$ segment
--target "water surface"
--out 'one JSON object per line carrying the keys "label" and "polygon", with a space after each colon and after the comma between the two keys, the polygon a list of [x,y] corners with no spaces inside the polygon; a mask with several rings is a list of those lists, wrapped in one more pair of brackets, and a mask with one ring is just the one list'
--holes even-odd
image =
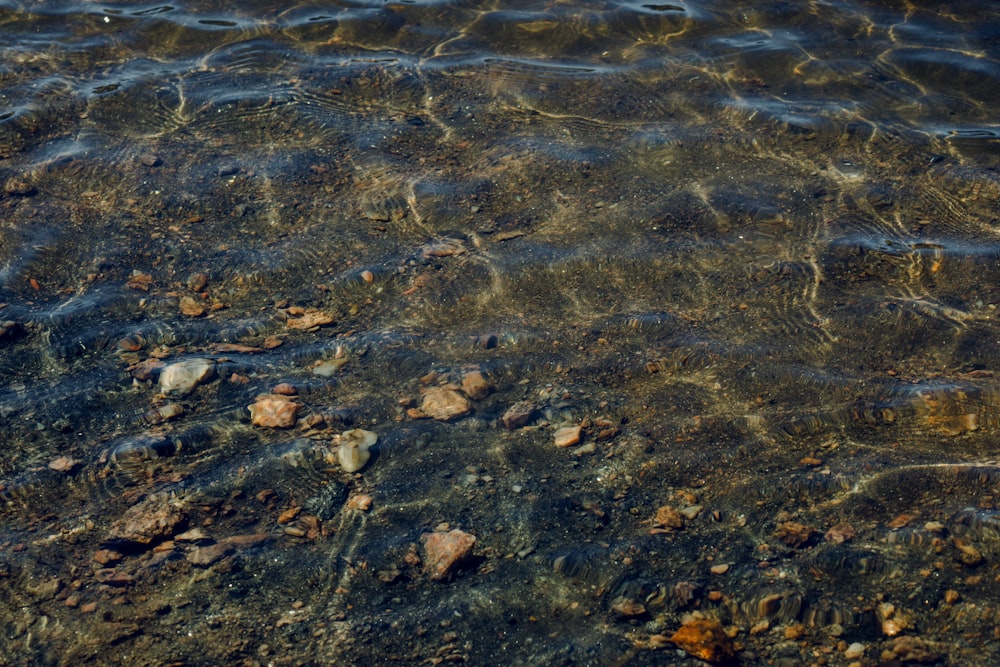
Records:
{"label": "water surface", "polygon": [[[863,643],[862,665],[932,655],[943,664],[989,663],[998,645],[1000,368],[997,126],[1000,80],[996,3],[772,2],[432,2],[178,3],[0,2],[0,500],[0,625],[9,664],[439,664],[699,664],[684,651],[658,641],[694,618],[718,619],[733,637],[740,664],[849,664],[845,648]],[[435,581],[422,535],[456,529],[477,537],[471,556]],[[254,425],[248,408],[283,383],[299,410],[291,428]],[[371,461],[355,474],[337,464],[338,437],[356,427],[378,434]],[[188,392],[162,392],[161,370],[190,358],[210,361],[210,374]],[[435,420],[427,395],[470,395],[468,413]],[[581,425],[580,442],[557,448],[556,431]]]}

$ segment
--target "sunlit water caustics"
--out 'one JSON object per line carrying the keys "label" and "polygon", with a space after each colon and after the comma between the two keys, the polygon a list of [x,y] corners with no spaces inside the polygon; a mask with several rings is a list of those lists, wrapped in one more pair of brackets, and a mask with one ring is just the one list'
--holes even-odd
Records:
{"label": "sunlit water caustics", "polygon": [[1000,660],[1000,225],[998,16],[996,3],[647,1],[613,2],[186,2],[162,4],[0,0],[0,664],[287,665],[341,664],[618,665],[992,664]]}

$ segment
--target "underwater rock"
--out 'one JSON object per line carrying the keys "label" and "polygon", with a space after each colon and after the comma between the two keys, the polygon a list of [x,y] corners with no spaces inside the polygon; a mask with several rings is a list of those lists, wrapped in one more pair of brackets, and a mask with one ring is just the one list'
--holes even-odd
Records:
{"label": "underwater rock", "polygon": [[560,448],[572,446],[580,442],[582,428],[579,424],[575,426],[568,426],[560,428],[554,433],[554,440],[555,446]]}
{"label": "underwater rock", "polygon": [[424,394],[420,408],[423,413],[437,420],[447,421],[467,414],[471,408],[468,400],[454,388],[445,386],[428,388]]}
{"label": "underwater rock", "polygon": [[289,428],[295,425],[297,413],[301,406],[285,396],[273,394],[259,396],[255,404],[249,406],[253,425],[272,428]]}
{"label": "underwater rock", "polygon": [[214,375],[214,364],[210,359],[192,358],[176,362],[165,367],[160,371],[159,384],[162,393],[184,395],[192,392],[197,385],[210,381]]}
{"label": "underwater rock", "polygon": [[352,473],[361,469],[366,465],[370,458],[369,448],[377,442],[377,435],[373,432],[361,429],[352,429],[342,433],[339,437],[340,443],[337,453],[338,461],[345,472]]}
{"label": "underwater rock", "polygon": [[111,544],[121,544],[131,548],[141,548],[170,537],[180,530],[186,520],[185,514],[179,507],[164,501],[151,498],[129,508],[110,528],[105,542]]}
{"label": "underwater rock", "polygon": [[509,430],[515,430],[529,423],[535,415],[536,409],[535,405],[526,401],[521,401],[512,405],[504,414],[501,419],[503,426]]}
{"label": "underwater rock", "polygon": [[456,567],[468,558],[476,541],[476,537],[457,529],[446,532],[423,533],[421,537],[425,552],[424,565],[424,570],[432,580],[442,580]]}
{"label": "underwater rock", "polygon": [[715,619],[697,619],[684,624],[670,637],[670,641],[694,657],[713,663],[721,663],[732,659],[734,655],[734,648],[731,640],[725,633],[720,622]]}
{"label": "underwater rock", "polygon": [[471,400],[480,400],[486,397],[490,393],[491,386],[479,370],[474,370],[466,373],[462,379],[462,390]]}

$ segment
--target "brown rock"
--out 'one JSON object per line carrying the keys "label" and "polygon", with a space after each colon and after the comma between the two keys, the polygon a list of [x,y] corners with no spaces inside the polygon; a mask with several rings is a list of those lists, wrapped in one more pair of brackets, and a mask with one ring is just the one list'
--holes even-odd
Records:
{"label": "brown rock", "polygon": [[908,636],[903,636],[895,639],[892,648],[892,652],[901,662],[935,662],[939,657],[926,642],[916,637]]}
{"label": "brown rock", "polygon": [[186,517],[179,507],[160,500],[148,499],[127,509],[121,517],[113,523],[109,530],[106,542],[123,543],[131,547],[147,547],[158,541],[171,537],[181,529]]}
{"label": "brown rock", "polygon": [[530,422],[536,412],[536,408],[532,403],[525,401],[521,401],[512,405],[504,414],[501,419],[504,426],[509,430],[515,430],[524,426]]}
{"label": "brown rock", "polygon": [[304,313],[301,318],[291,319],[286,322],[286,326],[291,329],[303,330],[331,324],[335,321],[333,316],[325,312],[312,310]]}
{"label": "brown rock", "polygon": [[684,517],[675,508],[666,505],[658,509],[653,523],[661,527],[673,530],[678,530],[684,527]]}
{"label": "brown rock", "polygon": [[476,400],[480,400],[486,397],[489,393],[490,389],[490,385],[480,371],[474,370],[464,374],[462,381],[462,391],[471,399]]}
{"label": "brown rock", "polygon": [[372,496],[365,494],[358,494],[349,498],[346,504],[348,508],[355,509],[362,511],[366,511],[371,508],[373,501]]}
{"label": "brown rock", "polygon": [[476,541],[476,537],[457,529],[445,532],[426,533],[420,536],[425,549],[424,570],[432,580],[440,580],[444,578],[456,567],[468,558]]}
{"label": "brown rock", "polygon": [[187,561],[195,565],[204,566],[208,566],[228,555],[235,550],[232,545],[224,543],[217,543],[211,545],[197,548],[188,553],[186,557]]}
{"label": "brown rock", "polygon": [[774,533],[776,537],[787,545],[794,548],[800,547],[807,543],[811,538],[813,534],[812,528],[803,524],[792,521],[786,521],[778,524]]}
{"label": "brown rock", "polygon": [[465,415],[470,411],[470,405],[467,399],[455,389],[448,387],[431,387],[424,392],[420,408],[423,413],[435,419],[445,421]]}
{"label": "brown rock", "polygon": [[202,272],[198,272],[190,275],[187,281],[187,286],[191,291],[200,292],[204,290],[208,284],[209,280],[208,275]]}
{"label": "brown rock", "polygon": [[284,396],[295,396],[298,392],[296,388],[292,385],[288,383],[281,383],[272,388],[272,393]]}
{"label": "brown rock", "polygon": [[715,619],[699,619],[683,624],[681,628],[670,637],[670,641],[694,657],[713,663],[720,663],[732,659],[734,655],[734,648],[732,642],[725,633],[719,621]]}
{"label": "brown rock", "polygon": [[273,394],[259,396],[256,403],[249,407],[253,425],[271,428],[289,428],[294,426],[297,414],[301,406],[285,396]]}
{"label": "brown rock", "polygon": [[554,437],[554,442],[557,447],[568,447],[576,444],[580,442],[582,429],[580,425],[562,427],[556,431]]}
{"label": "brown rock", "polygon": [[826,540],[835,544],[841,544],[851,540],[855,537],[856,532],[852,525],[842,522],[835,525],[828,530],[825,536]]}
{"label": "brown rock", "polygon": [[94,561],[102,565],[112,565],[122,560],[123,554],[117,551],[109,549],[99,549],[93,556]]}
{"label": "brown rock", "polygon": [[205,309],[197,300],[190,296],[185,296],[180,299],[179,305],[180,311],[183,315],[190,317],[200,317],[206,313]]}

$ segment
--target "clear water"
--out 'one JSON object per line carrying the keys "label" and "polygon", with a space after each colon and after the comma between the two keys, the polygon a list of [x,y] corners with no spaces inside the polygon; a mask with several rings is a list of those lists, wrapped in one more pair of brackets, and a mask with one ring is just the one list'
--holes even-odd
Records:
{"label": "clear water", "polygon": [[[0,2],[0,595],[4,664],[495,664],[698,664],[678,647],[649,648],[694,617],[717,618],[731,633],[742,665],[849,664],[845,648],[864,643],[863,665],[906,658],[904,636],[944,664],[990,664],[998,650],[1000,355],[1000,225],[998,16],[996,3],[683,2],[464,2],[182,3]],[[472,557],[432,581],[421,536],[445,526],[476,536]],[[478,370],[489,391],[450,421],[420,416],[429,388],[460,385]],[[254,425],[248,407],[283,382],[295,387],[298,423],[288,429]],[[190,358],[211,360],[213,373],[185,395],[164,395],[157,380],[163,367]],[[337,437],[354,427],[379,435],[370,462],[353,475],[336,464]],[[556,429],[582,424],[580,443],[557,449]],[[531,404],[523,427],[509,422],[516,403]],[[666,506],[683,515],[679,529],[665,529]]]}

